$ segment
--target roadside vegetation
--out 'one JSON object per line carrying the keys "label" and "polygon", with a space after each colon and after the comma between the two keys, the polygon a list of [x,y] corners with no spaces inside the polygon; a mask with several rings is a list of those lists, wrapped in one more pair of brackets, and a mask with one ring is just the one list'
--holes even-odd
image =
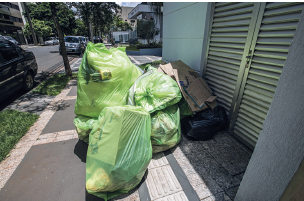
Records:
{"label": "roadside vegetation", "polygon": [[163,60],[156,60],[158,61],[154,61],[152,62],[139,65],[138,67],[145,71],[147,70],[147,66],[150,65],[156,68],[158,68],[162,61]]}
{"label": "roadside vegetation", "polygon": [[126,46],[126,50],[131,51],[140,51],[140,49],[137,49],[137,47],[133,45],[128,45],[130,46]]}
{"label": "roadside vegetation", "polygon": [[72,77],[66,76],[66,74],[56,74],[43,82],[37,87],[31,91],[34,93],[36,93],[44,95],[57,96],[65,87],[70,80],[77,77],[77,73],[73,73]]}
{"label": "roadside vegetation", "polygon": [[36,122],[39,117],[39,115],[25,112],[21,112],[14,110],[6,110],[2,112],[0,112],[0,161],[1,161],[6,158],[11,149],[13,149],[15,145],[20,139],[23,135],[24,136],[31,126]]}

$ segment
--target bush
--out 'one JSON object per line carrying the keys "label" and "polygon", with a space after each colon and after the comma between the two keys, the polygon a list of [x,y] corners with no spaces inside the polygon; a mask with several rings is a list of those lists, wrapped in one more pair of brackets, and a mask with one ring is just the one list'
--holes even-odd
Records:
{"label": "bush", "polygon": [[148,44],[138,44],[136,45],[137,49],[141,49],[154,48],[162,48],[162,43],[160,42],[161,43],[156,42],[152,42]]}

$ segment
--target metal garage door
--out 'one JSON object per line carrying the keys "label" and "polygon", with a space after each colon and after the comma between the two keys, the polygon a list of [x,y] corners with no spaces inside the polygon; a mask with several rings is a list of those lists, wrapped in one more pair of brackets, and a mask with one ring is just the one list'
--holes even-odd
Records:
{"label": "metal garage door", "polygon": [[[222,12],[232,7],[236,8],[242,6],[248,5],[251,3],[216,3],[215,5],[206,70],[205,77],[210,86],[219,97],[219,100],[229,113],[230,124],[229,128],[232,134],[246,142],[249,146],[254,147],[257,141],[264,122],[276,88],[283,67],[288,54],[290,44],[291,44],[304,4],[299,2],[295,3],[254,3],[251,15],[251,22],[248,28],[246,41],[242,43],[239,42],[245,37],[238,36],[241,31],[230,33],[237,36],[238,44],[244,44],[243,49],[239,48],[234,48],[234,43],[229,42],[232,37],[221,39],[227,41],[228,46],[224,52],[223,45],[219,46],[223,51],[221,52],[214,47],[214,35],[219,35],[213,30],[217,31],[218,18]],[[240,26],[240,21],[231,21],[231,23],[226,23],[227,27],[220,28],[229,30],[236,26]],[[234,61],[239,61],[240,64],[226,65],[225,60],[227,58]],[[240,55],[242,50],[242,57],[232,56],[232,54],[237,54],[237,49]],[[214,57],[223,62],[214,64]],[[246,15],[242,14],[243,18]],[[245,26],[246,21],[243,21]],[[230,57],[227,57],[228,53]]]}

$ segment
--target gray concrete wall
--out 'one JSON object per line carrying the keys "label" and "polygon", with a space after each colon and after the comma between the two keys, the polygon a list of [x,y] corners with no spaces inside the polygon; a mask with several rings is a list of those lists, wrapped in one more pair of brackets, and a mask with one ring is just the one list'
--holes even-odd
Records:
{"label": "gray concrete wall", "polygon": [[304,48],[304,13],[303,11],[286,61],[271,105],[269,110],[253,154],[246,171],[235,199],[236,201],[279,200],[284,191],[299,167],[304,157],[304,103]]}
{"label": "gray concrete wall", "polygon": [[203,45],[205,30],[205,25],[206,21],[209,22],[209,19],[207,19],[207,12],[208,2],[202,2],[198,3],[190,2],[164,2],[163,11],[163,54],[162,56],[164,61],[169,62],[179,60],[181,60],[195,70],[199,72],[201,69],[201,61]]}

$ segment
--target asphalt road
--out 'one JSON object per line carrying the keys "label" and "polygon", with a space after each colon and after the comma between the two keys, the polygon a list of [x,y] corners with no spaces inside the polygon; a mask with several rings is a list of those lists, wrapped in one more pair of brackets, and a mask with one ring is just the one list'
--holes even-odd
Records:
{"label": "asphalt road", "polygon": [[62,61],[63,61],[62,57],[59,53],[59,45],[56,45],[52,46],[44,46],[31,48],[25,49],[33,52],[36,58],[36,60],[38,64],[38,73],[45,71],[52,66]]}

